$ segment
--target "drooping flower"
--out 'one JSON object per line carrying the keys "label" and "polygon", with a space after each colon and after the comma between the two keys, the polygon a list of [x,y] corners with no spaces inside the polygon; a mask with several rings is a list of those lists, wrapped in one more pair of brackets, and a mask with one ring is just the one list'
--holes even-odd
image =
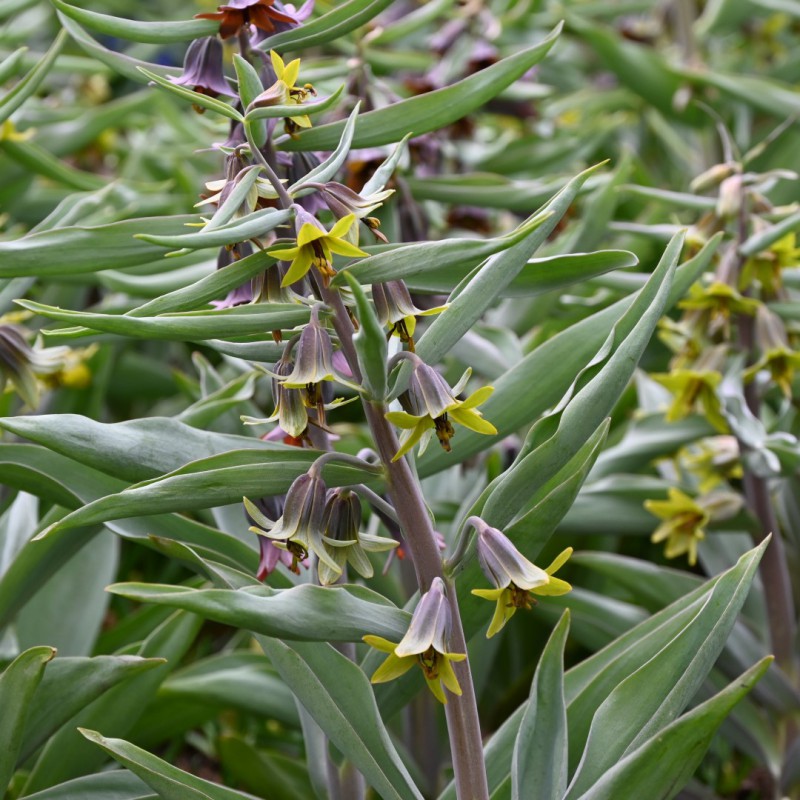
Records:
{"label": "drooping flower", "polygon": [[310,322],[304,328],[294,349],[295,363],[292,371],[281,380],[282,387],[289,389],[301,389],[305,392],[304,399],[306,406],[318,409],[318,424],[325,425],[325,401],[322,390],[322,384],[327,381],[336,381],[352,386],[356,386],[336,373],[333,364],[333,346],[329,335],[319,322],[319,307],[315,306],[312,310]]}
{"label": "drooping flower", "polygon": [[372,284],[372,296],[378,318],[382,325],[389,327],[389,334],[396,336],[414,352],[414,341],[413,337],[416,326],[416,317],[438,314],[445,310],[447,306],[440,306],[429,309],[420,309],[415,306],[404,282],[400,280]]}
{"label": "drooping flower", "polygon": [[695,312],[694,325],[712,335],[720,330],[729,339],[732,316],[739,314],[752,316],[759,306],[758,301],[743,296],[732,286],[720,280],[716,280],[705,288],[699,283],[693,284],[690,288],[688,297],[678,303],[678,307]]}
{"label": "drooping flower", "polygon": [[728,433],[728,426],[722,411],[721,403],[716,391],[722,381],[722,375],[719,370],[723,364],[727,350],[724,344],[704,351],[700,358],[689,368],[674,369],[669,373],[662,373],[650,375],[654,380],[667,388],[673,395],[673,400],[666,412],[666,421],[676,421],[684,418],[692,412],[698,403],[701,407],[708,421],[721,433]]}
{"label": "drooping flower", "polygon": [[704,494],[714,489],[728,480],[741,478],[743,473],[738,442],[734,436],[723,435],[704,439],[689,447],[682,449],[678,454],[679,464],[689,472],[698,482],[699,491]]}
{"label": "drooping flower", "polygon": [[711,518],[709,510],[678,489],[671,487],[668,491],[668,500],[646,500],[644,506],[647,511],[663,520],[650,538],[653,543],[666,542],[664,554],[668,560],[687,553],[689,566],[694,566],[697,561],[697,544],[707,536],[705,529]]}
{"label": "drooping flower", "polygon": [[475,409],[493,393],[493,387],[487,386],[475,391],[464,401],[456,399],[471,375],[471,369],[466,371],[457,385],[451,389],[445,380],[436,370],[417,358],[409,383],[408,391],[399,399],[407,410],[387,412],[386,419],[404,431],[400,441],[400,448],[392,460],[398,460],[420,441],[420,455],[424,452],[434,431],[443,449],[450,451],[450,440],[455,434],[452,421],[478,433],[492,435],[497,433],[496,428]]}
{"label": "drooping flower", "polygon": [[565,563],[572,553],[572,548],[566,548],[544,571],[524,557],[501,531],[490,526],[481,520],[477,520],[476,527],[478,535],[477,550],[479,561],[485,575],[495,585],[496,589],[473,589],[472,594],[496,603],[495,612],[487,633],[487,639],[499,632],[519,608],[529,609],[537,602],[532,595],[555,596],[565,594],[573,588],[569,583],[554,577],[554,573]]}
{"label": "drooping flower", "polygon": [[184,60],[184,71],[181,76],[168,78],[173,83],[190,87],[196,92],[212,97],[222,95],[231,97],[236,96],[224,76],[223,65],[223,51],[222,44],[217,37],[203,37],[193,41],[187,50]]}
{"label": "drooping flower", "polygon": [[463,694],[451,663],[466,660],[466,653],[449,653],[449,643],[452,621],[443,581],[438,577],[433,580],[430,590],[423,594],[414,612],[407,632],[399,644],[395,644],[381,637],[370,635],[363,637],[365,642],[379,651],[387,653],[388,657],[372,676],[371,683],[387,682],[404,674],[416,664],[422,669],[427,685],[436,698],[442,703],[447,703],[444,687],[457,696]]}
{"label": "drooping flower", "polygon": [[7,383],[11,384],[25,403],[34,409],[39,403],[39,386],[37,378],[53,377],[56,385],[60,382],[54,378],[65,368],[70,351],[68,347],[39,348],[32,347],[27,341],[23,328],[13,324],[0,324],[0,392],[4,391]]}
{"label": "drooping flower", "polygon": [[276,6],[275,0],[228,0],[228,2],[219,6],[216,12],[196,14],[196,18],[215,20],[220,22],[220,36],[224,39],[236,35],[246,26],[252,25],[264,32],[271,33],[275,31],[275,23],[281,23],[296,24],[295,18],[281,9],[280,5]]}
{"label": "drooping flower", "polygon": [[[291,571],[299,574],[299,564],[307,569],[309,565],[307,558],[298,560],[297,556],[287,549],[277,547],[274,541],[264,536],[258,535],[260,553],[259,564],[256,576],[259,580],[265,580],[275,569],[280,562]],[[260,519],[263,525],[271,518],[277,519],[283,511],[285,496],[267,496],[256,501],[253,505],[261,514],[257,520],[248,512],[249,500],[245,504],[245,514],[252,526],[256,526]]]}
{"label": "drooping flower", "polygon": [[756,341],[761,352],[761,358],[744,372],[745,382],[751,382],[761,370],[767,370],[773,380],[781,389],[787,398],[792,398],[792,386],[795,370],[800,369],[800,354],[790,347],[785,326],[780,318],[762,304],[757,311],[755,325]]}
{"label": "drooping flower", "polygon": [[396,540],[360,532],[361,522],[361,504],[359,498],[351,490],[340,488],[329,490],[325,511],[323,543],[327,547],[329,555],[340,567],[338,573],[330,570],[326,563],[319,562],[319,577],[322,585],[333,583],[342,573],[347,562],[364,578],[371,578],[374,571],[366,552],[381,552],[395,548],[399,545]]}
{"label": "drooping flower", "polygon": [[298,230],[296,246],[269,251],[269,254],[282,260],[290,260],[291,264],[282,282],[284,286],[292,284],[305,276],[313,265],[322,277],[323,283],[327,286],[331,277],[336,274],[332,264],[333,253],[354,258],[364,257],[369,255],[344,238],[356,221],[355,216],[349,215],[336,222],[329,232],[313,217],[300,207],[297,207],[297,222]]}
{"label": "drooping flower", "polygon": [[312,552],[334,572],[341,572],[339,565],[330,557],[322,542],[327,489],[323,480],[319,476],[306,473],[295,479],[287,493],[282,515],[274,523],[263,515],[255,505],[245,497],[244,501],[247,512],[257,523],[250,530],[255,533],[275,541],[278,547],[286,548],[299,563]]}

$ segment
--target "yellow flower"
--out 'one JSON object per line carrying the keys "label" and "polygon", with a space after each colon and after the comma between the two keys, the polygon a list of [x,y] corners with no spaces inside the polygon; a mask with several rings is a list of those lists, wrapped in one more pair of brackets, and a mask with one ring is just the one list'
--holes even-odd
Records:
{"label": "yellow flower", "polygon": [[486,635],[490,638],[500,631],[519,608],[530,609],[537,601],[531,595],[546,596],[558,596],[568,593],[573,587],[565,581],[552,576],[567,561],[574,550],[570,547],[560,553],[552,563],[544,571],[547,581],[543,583],[540,575],[542,571],[517,552],[517,560],[523,560],[527,566],[524,571],[514,570],[513,578],[507,574],[508,583],[504,586],[493,589],[473,589],[472,594],[485,599],[496,602],[495,612]]}
{"label": "yellow flower", "polygon": [[787,398],[792,398],[792,383],[795,371],[800,365],[800,354],[786,346],[779,346],[767,350],[758,361],[744,372],[745,382],[751,382],[759,371],[764,369],[768,370],[772,378],[779,386]]}
{"label": "yellow flower", "polygon": [[764,298],[773,298],[778,295],[783,285],[782,274],[782,269],[800,266],[800,248],[796,244],[796,233],[790,233],[774,242],[768,249],[757,254],[746,261],[743,267],[740,278],[740,288],[745,289],[751,286],[754,281],[759,282]]}
{"label": "yellow flower", "polygon": [[[270,51],[271,62],[277,78],[274,84],[256,97],[249,105],[247,109],[275,106],[301,106],[309,94],[314,95],[315,91],[311,83],[300,87],[296,85],[300,69],[300,59],[295,59],[287,65],[276,51]],[[301,113],[289,116],[287,122],[287,131],[291,134],[295,128],[309,128],[312,124],[310,118],[306,115]]]}
{"label": "yellow flower", "polygon": [[673,558],[687,553],[689,565],[694,566],[697,561],[697,543],[705,538],[705,527],[711,519],[710,511],[676,488],[669,488],[667,501],[646,500],[644,506],[647,511],[663,520],[651,537],[651,541],[655,543],[666,541],[664,554],[666,558]]}
{"label": "yellow flower", "polygon": [[344,238],[350,229],[356,222],[356,217],[352,214],[342,218],[328,231],[301,209],[298,213],[298,222],[303,220],[299,230],[295,247],[269,251],[268,255],[292,262],[281,283],[282,286],[288,286],[303,278],[308,272],[312,265],[318,270],[326,286],[336,273],[332,266],[332,253],[355,258],[369,255]]}
{"label": "yellow flower", "polygon": [[404,431],[400,441],[400,448],[392,460],[397,460],[420,442],[420,455],[424,452],[434,430],[443,448],[449,452],[451,448],[449,441],[455,433],[451,421],[481,434],[492,435],[497,433],[496,428],[482,416],[475,408],[487,400],[494,390],[491,386],[482,387],[462,401],[456,398],[468,380],[472,370],[466,371],[457,385],[452,390],[444,379],[436,370],[417,359],[407,392],[399,399],[408,410],[387,412],[386,419]]}
{"label": "yellow flower", "polygon": [[716,390],[722,380],[722,376],[719,372],[712,370],[677,369],[670,373],[654,374],[650,377],[673,392],[673,400],[666,413],[667,422],[677,421],[689,415],[697,402],[701,405],[707,419],[720,432],[725,433],[728,429],[727,423],[722,413],[721,406]]}
{"label": "yellow flower", "polygon": [[689,297],[679,302],[678,307],[697,312],[699,318],[696,323],[699,328],[713,334],[721,330],[728,339],[730,335],[730,326],[732,314],[741,314],[752,316],[759,307],[758,301],[742,296],[736,289],[721,281],[715,281],[705,288],[698,283],[693,284],[689,291]]}
{"label": "yellow flower", "polygon": [[458,696],[463,694],[451,663],[466,660],[466,654],[448,652],[447,643],[451,626],[451,613],[445,594],[443,581],[438,577],[433,580],[430,590],[423,594],[415,610],[408,631],[399,644],[395,644],[381,637],[370,635],[363,637],[364,642],[389,656],[371,677],[371,683],[383,683],[403,675],[416,664],[422,669],[427,685],[436,698],[442,703],[447,702],[443,687]]}

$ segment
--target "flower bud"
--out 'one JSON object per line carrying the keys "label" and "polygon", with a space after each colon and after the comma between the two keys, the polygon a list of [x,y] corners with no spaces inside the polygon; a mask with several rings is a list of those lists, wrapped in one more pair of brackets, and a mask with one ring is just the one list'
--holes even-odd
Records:
{"label": "flower bud", "polygon": [[550,578],[546,572],[532,563],[522,555],[508,538],[499,530],[490,526],[479,519],[476,523],[477,537],[477,553],[480,565],[487,578],[498,588],[504,588],[512,584],[521,589],[528,590],[547,584]]}

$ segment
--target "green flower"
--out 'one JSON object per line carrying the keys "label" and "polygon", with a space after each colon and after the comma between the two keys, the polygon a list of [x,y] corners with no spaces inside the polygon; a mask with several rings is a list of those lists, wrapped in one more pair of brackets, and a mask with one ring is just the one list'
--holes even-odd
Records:
{"label": "green flower", "polygon": [[495,589],[473,589],[472,594],[496,603],[495,612],[486,635],[490,638],[500,631],[519,608],[529,609],[537,602],[531,595],[548,596],[564,595],[572,589],[571,584],[552,576],[566,562],[573,552],[571,547],[562,551],[547,569],[542,570],[520,554],[511,541],[500,531],[478,520],[478,534],[477,553],[484,573],[495,585]]}
{"label": "green flower", "polygon": [[364,636],[363,640],[372,647],[389,655],[372,676],[371,683],[383,683],[399,677],[416,665],[422,669],[427,685],[436,698],[443,704],[447,702],[444,687],[457,696],[463,694],[451,663],[466,660],[466,654],[447,652],[451,626],[451,615],[442,579],[437,577],[433,581],[430,590],[423,594],[415,610],[408,631],[399,644],[395,644],[381,637],[372,635]]}
{"label": "green flower", "polygon": [[462,401],[454,397],[462,390],[470,376],[471,370],[466,371],[457,385],[451,389],[442,376],[433,368],[418,359],[408,385],[408,392],[399,399],[408,410],[388,412],[385,416],[387,420],[404,430],[400,440],[400,448],[392,459],[396,461],[420,442],[420,456],[424,451],[434,431],[443,449],[449,452],[451,448],[449,441],[454,435],[452,421],[481,434],[492,435],[497,433],[496,428],[475,409],[495,391],[491,386],[482,387]]}
{"label": "green flower", "polygon": [[646,500],[644,506],[647,511],[663,520],[651,537],[653,543],[666,542],[664,554],[668,560],[687,553],[689,565],[694,566],[697,561],[697,543],[705,538],[705,528],[712,517],[709,510],[681,491],[673,487],[668,490],[668,500]]}
{"label": "green flower", "polygon": [[345,237],[356,222],[356,216],[351,214],[340,219],[329,232],[309,214],[302,209],[298,209],[298,222],[302,222],[298,233],[296,246],[289,248],[268,251],[268,255],[292,262],[282,281],[282,286],[287,286],[296,282],[304,277],[313,265],[321,275],[323,283],[327,286],[331,277],[337,274],[332,266],[332,253],[355,258],[369,255],[350,242]]}

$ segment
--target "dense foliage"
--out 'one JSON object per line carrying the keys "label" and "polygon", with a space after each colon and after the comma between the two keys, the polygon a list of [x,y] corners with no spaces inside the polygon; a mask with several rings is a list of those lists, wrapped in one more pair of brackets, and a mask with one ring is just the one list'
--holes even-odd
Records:
{"label": "dense foliage", "polygon": [[797,421],[800,301],[797,117],[800,113],[797,0],[465,0],[311,0],[301,6],[269,0],[68,3],[64,0],[0,0],[0,386],[0,660],[0,795],[7,800],[457,799],[570,800],[800,797],[797,622],[800,440]]}

